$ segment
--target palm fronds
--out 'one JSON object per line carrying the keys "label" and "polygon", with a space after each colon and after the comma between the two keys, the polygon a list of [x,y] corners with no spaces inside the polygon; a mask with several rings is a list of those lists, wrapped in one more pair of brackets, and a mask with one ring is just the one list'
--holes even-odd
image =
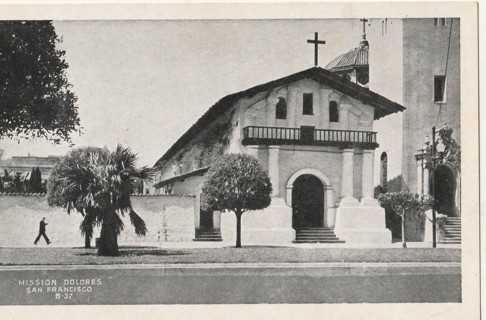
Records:
{"label": "palm fronds", "polygon": [[146,225],[142,218],[135,213],[132,208],[130,197],[139,180],[150,179],[155,169],[144,167],[136,168],[137,156],[129,149],[118,145],[115,151],[111,152],[106,148],[87,147],[73,150],[60,161],[53,169],[48,181],[48,201],[51,206],[58,206],[66,208],[69,213],[73,209],[86,216],[80,226],[83,234],[90,234],[94,226],[102,224],[108,212],[115,212],[116,229],[118,234],[125,228],[119,215],[123,215],[127,212],[138,236],[145,235],[147,231]]}

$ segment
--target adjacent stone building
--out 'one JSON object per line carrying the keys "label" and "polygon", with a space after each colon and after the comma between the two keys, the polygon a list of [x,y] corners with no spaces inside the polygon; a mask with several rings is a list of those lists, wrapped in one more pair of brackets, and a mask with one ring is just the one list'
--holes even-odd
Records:
{"label": "adjacent stone building", "polygon": [[[405,190],[421,194],[432,194],[437,200],[437,212],[448,216],[445,233],[449,239],[443,241],[456,243],[460,242],[461,172],[460,160],[461,116],[460,33],[460,18],[439,18],[389,19],[370,19],[367,25],[367,35],[369,42],[369,89],[376,90],[406,107],[406,111],[375,121],[375,128],[380,145],[376,150],[374,180],[376,185],[386,185],[389,191]],[[436,127],[436,140],[439,160],[433,174],[430,165],[430,148],[432,144],[432,129]],[[430,241],[432,237],[427,237],[426,241]]]}

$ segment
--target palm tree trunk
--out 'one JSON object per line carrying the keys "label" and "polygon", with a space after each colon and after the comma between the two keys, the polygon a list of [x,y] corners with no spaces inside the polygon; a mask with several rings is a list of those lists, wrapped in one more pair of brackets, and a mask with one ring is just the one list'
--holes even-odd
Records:
{"label": "palm tree trunk", "polygon": [[401,227],[402,233],[402,246],[403,248],[407,248],[406,240],[405,235],[405,213],[403,210]]}
{"label": "palm tree trunk", "polygon": [[241,219],[242,213],[240,212],[235,212],[237,221],[236,226],[236,248],[241,248]]}
{"label": "palm tree trunk", "polygon": [[117,240],[117,227],[115,217],[116,213],[113,209],[109,209],[104,217],[100,234],[100,239],[98,251],[98,256],[119,256],[119,250]]}
{"label": "palm tree trunk", "polygon": [[91,237],[89,235],[85,235],[85,248],[91,248]]}

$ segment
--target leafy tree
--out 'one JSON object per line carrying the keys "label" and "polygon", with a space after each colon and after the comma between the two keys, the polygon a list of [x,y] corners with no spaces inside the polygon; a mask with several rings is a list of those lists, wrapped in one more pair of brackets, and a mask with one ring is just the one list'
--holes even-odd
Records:
{"label": "leafy tree", "polygon": [[16,172],[16,173],[13,177],[11,183],[11,188],[12,192],[17,193],[21,193],[24,191],[23,182],[22,184],[21,174],[20,172]]}
{"label": "leafy tree", "polygon": [[256,158],[243,154],[229,154],[224,156],[214,163],[208,172],[203,185],[201,198],[202,200],[202,210],[209,210],[232,211],[236,214],[236,247],[241,248],[241,217],[244,212],[251,210],[258,210],[263,209],[269,206],[271,202],[270,195],[272,191],[272,186],[268,174],[262,167]]}
{"label": "leafy tree", "polygon": [[52,206],[59,206],[67,209],[68,213],[75,210],[84,216],[80,228],[85,238],[91,239],[94,227],[101,225],[100,241],[97,255],[108,256],[114,256],[119,255],[117,237],[124,228],[120,215],[128,214],[137,235],[144,236],[147,231],[145,223],[141,217],[133,210],[130,199],[137,180],[144,179],[149,179],[154,171],[145,167],[136,169],[137,156],[128,149],[118,145],[115,151],[111,152],[106,148],[96,148],[92,147],[75,149],[66,155],[53,169],[49,177],[47,186],[48,192],[48,203]]}
{"label": "leafy tree", "polygon": [[35,180],[35,173],[36,175],[35,167],[32,167],[30,174],[30,177],[28,181],[26,178],[25,183],[25,185],[27,192],[33,193],[33,186],[35,183],[34,178]]}
{"label": "leafy tree", "polygon": [[45,189],[42,182],[42,174],[39,167],[37,166],[35,170],[35,183],[34,188],[35,188],[34,192],[37,193],[44,193],[45,191]]}
{"label": "leafy tree", "polygon": [[43,193],[42,180],[42,176],[39,167],[33,167],[30,174],[30,179],[25,181],[26,189],[28,192],[33,193]]}
{"label": "leafy tree", "polygon": [[0,21],[0,138],[20,139],[35,138],[44,138],[58,144],[61,140],[70,141],[72,131],[79,131],[79,120],[78,111],[75,103],[77,99],[72,91],[66,76],[68,65],[64,59],[65,51],[57,49],[56,45],[62,40],[57,36],[51,21]]}
{"label": "leafy tree", "polygon": [[383,208],[391,208],[395,213],[401,217],[402,244],[403,248],[407,247],[406,243],[405,234],[405,214],[418,214],[424,212],[428,207],[432,206],[434,200],[432,196],[427,195],[423,196],[419,196],[418,194],[409,192],[395,192],[391,193],[386,193],[378,195],[378,200],[380,204]]}
{"label": "leafy tree", "polygon": [[9,189],[11,178],[7,170],[8,169],[4,169],[3,176],[2,174],[1,181],[1,187],[0,187],[2,192],[9,192]]}

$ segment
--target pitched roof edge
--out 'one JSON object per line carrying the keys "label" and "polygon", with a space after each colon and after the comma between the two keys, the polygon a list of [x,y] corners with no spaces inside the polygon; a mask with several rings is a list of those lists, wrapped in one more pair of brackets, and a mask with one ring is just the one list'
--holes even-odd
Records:
{"label": "pitched roof edge", "polygon": [[223,111],[234,104],[235,101],[246,96],[250,97],[263,91],[268,90],[279,85],[297,81],[302,79],[308,77],[316,81],[330,86],[339,91],[352,96],[357,99],[376,108],[374,120],[376,120],[390,114],[405,110],[405,107],[355,83],[320,67],[313,67],[296,73],[274,80],[261,84],[239,92],[228,95],[222,98],[206,111],[163,155],[154,165],[154,167],[160,166],[162,162],[174,155],[182,146],[196,136],[200,130],[206,126],[208,121],[213,119],[213,116],[219,115]]}

